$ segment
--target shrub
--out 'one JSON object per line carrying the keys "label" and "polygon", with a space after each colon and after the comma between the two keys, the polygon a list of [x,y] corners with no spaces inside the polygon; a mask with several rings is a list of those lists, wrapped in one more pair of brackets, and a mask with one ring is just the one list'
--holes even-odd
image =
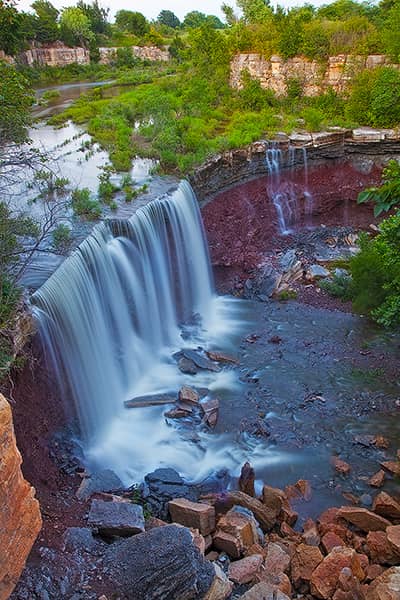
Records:
{"label": "shrub", "polygon": [[64,252],[70,247],[71,241],[71,229],[67,225],[60,223],[53,232],[52,236],[53,240],[53,245],[56,250],[60,252]]}
{"label": "shrub", "polygon": [[346,112],[348,116],[358,122],[368,125],[380,127],[391,127],[400,123],[400,74],[395,68],[389,67],[379,67],[372,70],[364,70],[355,80],[346,108]]}
{"label": "shrub", "polygon": [[72,193],[71,197],[72,205],[75,214],[83,217],[89,220],[95,220],[99,219],[102,213],[101,207],[98,201],[91,198],[91,194],[89,188],[81,188],[83,189],[76,188]]}

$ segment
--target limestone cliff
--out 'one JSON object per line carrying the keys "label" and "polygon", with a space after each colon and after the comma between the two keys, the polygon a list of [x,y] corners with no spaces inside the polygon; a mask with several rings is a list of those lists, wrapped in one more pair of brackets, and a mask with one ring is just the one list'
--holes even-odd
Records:
{"label": "limestone cliff", "polygon": [[24,478],[21,471],[21,456],[16,445],[11,409],[9,404],[0,393],[0,600],[6,600],[14,588],[24,567],[26,559],[39,532],[42,524],[38,500],[34,498],[35,490]]}

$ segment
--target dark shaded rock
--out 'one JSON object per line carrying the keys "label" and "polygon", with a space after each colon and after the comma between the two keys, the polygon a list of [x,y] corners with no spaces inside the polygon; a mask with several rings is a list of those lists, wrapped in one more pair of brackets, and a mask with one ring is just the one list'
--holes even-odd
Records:
{"label": "dark shaded rock", "polygon": [[202,402],[200,405],[204,415],[204,420],[206,424],[213,428],[216,424],[218,420],[219,410],[219,400],[216,398],[212,398]]}
{"label": "dark shaded rock", "polygon": [[102,471],[92,473],[89,478],[84,478],[76,493],[77,498],[81,500],[87,499],[96,492],[107,492],[120,490],[124,488],[123,484],[117,475],[111,470],[107,469]]}
{"label": "dark shaded rock", "polygon": [[182,352],[183,357],[191,361],[199,368],[203,370],[209,370],[215,372],[220,372],[220,367],[207,358],[202,355],[199,351],[190,349],[183,349]]}
{"label": "dark shaded rock", "polygon": [[250,496],[254,497],[255,495],[254,483],[255,479],[255,472],[253,468],[249,462],[246,462],[242,467],[240,476],[239,481],[239,490]]}
{"label": "dark shaded rock", "polygon": [[92,554],[101,554],[102,549],[105,547],[105,543],[93,537],[92,530],[88,528],[72,527],[66,530],[63,536],[64,545],[62,550],[65,552],[84,552]]}
{"label": "dark shaded rock", "polygon": [[97,529],[100,534],[108,536],[120,536],[125,537],[144,532],[145,526],[142,506],[128,502],[105,502],[101,500],[93,500],[91,506],[88,518],[88,524],[92,527]]}
{"label": "dark shaded rock", "polygon": [[154,394],[156,395],[151,395],[136,397],[130,400],[124,402],[125,407],[128,408],[155,406],[167,404],[174,404],[176,401],[176,396],[169,394]]}
{"label": "dark shaded rock", "polygon": [[202,598],[211,586],[215,575],[214,566],[202,556],[194,545],[190,532],[187,528],[171,525],[162,527],[156,528],[145,534],[138,535],[111,545],[106,553],[106,561],[111,567],[112,572],[110,580],[118,582],[117,591],[121,598],[132,600],[189,600]]}
{"label": "dark shaded rock", "polygon": [[198,373],[198,369],[193,361],[188,359],[184,357],[181,357],[178,362],[178,366],[179,370],[185,374],[187,374],[194,375]]}
{"label": "dark shaded rock", "polygon": [[168,502],[176,498],[184,498],[196,502],[198,499],[199,494],[195,486],[187,485],[182,478],[174,469],[168,468],[160,468],[145,476],[145,485],[143,491],[143,496],[153,515],[164,520],[168,519]]}

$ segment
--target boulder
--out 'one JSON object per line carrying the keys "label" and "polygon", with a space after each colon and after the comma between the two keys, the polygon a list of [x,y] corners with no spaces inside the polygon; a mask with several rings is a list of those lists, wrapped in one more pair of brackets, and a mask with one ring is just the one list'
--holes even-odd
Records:
{"label": "boulder", "polygon": [[370,585],[367,591],[365,600],[398,600],[400,597],[400,565],[389,569],[373,581]]}
{"label": "boulder", "polygon": [[387,471],[388,471],[394,475],[399,476],[400,478],[400,461],[386,461],[381,463],[381,466]]}
{"label": "boulder", "polygon": [[145,525],[142,506],[136,504],[124,502],[107,502],[95,499],[91,504],[88,519],[89,526],[98,530],[100,534],[108,536],[118,536],[125,537],[144,532]]}
{"label": "boulder", "polygon": [[271,511],[271,514],[275,514],[275,517],[277,517],[285,505],[288,506],[289,504],[287,497],[281,489],[272,487],[264,484],[262,492],[262,501],[265,506]]}
{"label": "boulder", "polygon": [[182,386],[182,387],[179,391],[178,397],[180,402],[184,404],[194,405],[198,405],[199,401],[199,395],[197,391],[192,388],[188,386]]}
{"label": "boulder", "polygon": [[311,579],[311,593],[318,598],[326,600],[330,598],[334,595],[342,568],[348,568],[352,576],[354,576],[360,581],[364,580],[365,574],[361,567],[359,558],[354,549],[342,547],[340,548],[334,548],[323,560],[317,567],[313,573]]}
{"label": "boulder", "polygon": [[364,508],[356,507],[341,507],[338,513],[338,516],[353,524],[360,529],[366,532],[384,530],[391,524],[388,520]]}
{"label": "boulder", "polygon": [[178,367],[179,369],[182,373],[187,374],[193,375],[197,374],[199,370],[194,362],[184,357],[181,357],[178,361]]}
{"label": "boulder", "polygon": [[152,406],[156,406],[168,404],[175,404],[176,400],[176,397],[170,394],[155,394],[153,395],[141,396],[125,401],[124,404],[126,408],[138,408]]}
{"label": "boulder", "polygon": [[368,533],[367,540],[367,545],[371,561],[376,563],[390,565],[394,565],[398,564],[400,560],[400,556],[391,545],[388,540],[386,532],[382,531],[377,531]]}
{"label": "boulder", "polygon": [[233,491],[227,493],[227,500],[233,504],[244,507],[251,511],[263,530],[264,532],[270,530],[274,525],[276,521],[275,512],[267,507],[261,502],[255,498],[253,498],[239,491]]}
{"label": "boulder", "polygon": [[240,491],[252,497],[256,496],[255,495],[254,483],[255,479],[255,472],[253,468],[249,462],[246,462],[241,469],[241,473],[239,479],[239,483],[238,481]]}
{"label": "boulder", "polygon": [[100,492],[107,492],[120,490],[124,488],[123,484],[117,475],[111,470],[106,469],[98,472],[91,473],[89,477],[83,479],[76,493],[77,498],[81,500],[85,500],[95,493]]}
{"label": "boulder", "polygon": [[340,573],[337,585],[337,588],[333,596],[332,600],[364,600],[364,596],[359,580],[354,576],[349,568],[345,566]]}
{"label": "boulder", "polygon": [[291,579],[295,587],[300,587],[304,582],[307,583],[310,581],[315,570],[322,561],[323,560],[323,556],[318,547],[300,544],[296,549],[291,562]]}
{"label": "boulder", "polygon": [[303,532],[302,537],[304,541],[307,545],[316,546],[320,546],[320,537],[316,523],[311,519],[307,519],[303,526]]}
{"label": "boulder", "polygon": [[199,369],[204,370],[209,370],[213,372],[218,372],[222,369],[218,365],[201,354],[200,351],[191,349],[184,349],[180,352],[182,352],[183,357],[190,361],[192,361]]}
{"label": "boulder", "polygon": [[306,276],[305,277],[307,281],[314,281],[318,279],[326,278],[330,276],[330,272],[325,268],[320,265],[316,264],[314,264],[309,266],[306,272]]}
{"label": "boulder", "polygon": [[202,411],[204,415],[204,420],[206,424],[213,428],[214,428],[217,423],[218,419],[219,407],[219,400],[216,398],[212,398],[201,402],[200,406]]}
{"label": "boulder", "polygon": [[378,488],[383,486],[385,479],[385,472],[381,469],[371,477],[368,481],[368,482],[370,486]]}
{"label": "boulder", "polygon": [[335,456],[331,458],[331,463],[337,473],[344,475],[348,475],[351,471],[351,467],[348,463],[336,456]]}
{"label": "boulder", "polygon": [[334,547],[340,547],[345,546],[343,539],[333,532],[329,531],[323,537],[321,541],[322,546],[326,553],[329,554]]}
{"label": "boulder", "polygon": [[[106,551],[104,561],[109,566],[108,573],[108,579],[113,585],[116,596],[127,598],[131,600],[166,600],[203,598],[212,587],[214,583],[216,575],[215,567],[200,554],[194,544],[189,530],[175,525],[167,525],[112,544]],[[224,596],[215,596],[208,600],[222,600]]]}
{"label": "boulder", "polygon": [[169,510],[171,518],[174,522],[179,523],[187,527],[198,529],[201,534],[205,536],[211,533],[215,530],[215,507],[205,504],[193,502],[185,498],[178,498],[169,502]]}
{"label": "boulder", "polygon": [[264,564],[264,569],[266,574],[273,575],[278,575],[281,573],[286,573],[289,569],[290,564],[291,560],[290,556],[281,546],[276,543],[272,542],[268,544]]}
{"label": "boulder", "polygon": [[215,570],[215,576],[211,586],[203,600],[225,600],[230,597],[234,585],[227,577],[218,564],[214,563],[213,565]]}
{"label": "boulder", "polygon": [[385,492],[380,492],[375,498],[372,506],[373,511],[380,515],[389,519],[400,519],[400,503],[398,502],[391,496]]}
{"label": "boulder", "polygon": [[235,364],[235,365],[239,364],[239,360],[234,357],[218,351],[206,351],[206,354],[211,361],[222,363],[231,364]]}
{"label": "boulder", "polygon": [[247,584],[253,582],[255,579],[256,575],[259,571],[263,562],[263,556],[259,554],[256,554],[230,563],[228,571],[228,576],[231,581],[238,584]]}
{"label": "boulder", "polygon": [[165,412],[164,415],[166,418],[175,419],[185,418],[189,416],[192,412],[192,409],[188,407],[182,407],[180,406]]}
{"label": "boulder", "polygon": [[264,582],[260,582],[252,587],[244,594],[239,597],[238,600],[290,600],[289,596],[284,593],[278,589],[275,585]]}
{"label": "boulder", "polygon": [[395,525],[397,526],[389,526],[386,531],[387,538],[390,545],[393,549],[399,556],[400,558],[400,525]]}
{"label": "boulder", "polygon": [[213,541],[214,547],[221,551],[226,552],[232,559],[237,559],[244,553],[245,549],[249,548],[259,541],[253,517],[231,509],[218,520],[218,528],[213,537]]}
{"label": "boulder", "polygon": [[168,468],[160,468],[145,476],[145,484],[142,495],[151,510],[153,516],[166,520],[169,513],[168,502],[176,498],[186,498],[194,502],[198,501],[198,492],[195,486],[187,485],[182,478],[174,469]]}

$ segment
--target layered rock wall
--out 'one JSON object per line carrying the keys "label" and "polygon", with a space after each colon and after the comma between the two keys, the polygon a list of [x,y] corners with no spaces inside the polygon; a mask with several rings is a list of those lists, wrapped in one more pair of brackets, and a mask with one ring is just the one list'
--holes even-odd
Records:
{"label": "layered rock wall", "polygon": [[16,445],[10,405],[2,395],[0,395],[0,600],[6,600],[14,588],[19,578],[33,544],[41,528],[42,523],[38,501],[34,498],[35,490],[24,478],[21,471],[21,456]]}
{"label": "layered rock wall", "polygon": [[19,55],[19,60],[29,66],[36,64],[43,66],[44,65],[54,67],[66,66],[70,64],[78,64],[85,65],[90,63],[90,55],[88,49],[81,47],[69,47],[60,42],[56,42],[50,46],[33,47]]}
{"label": "layered rock wall", "polygon": [[[252,78],[258,79],[264,89],[271,89],[278,96],[286,95],[288,82],[293,79],[298,80],[302,85],[304,96],[316,96],[330,87],[338,93],[342,93],[357,73],[364,69],[390,64],[389,58],[384,55],[359,56],[342,54],[337,56],[329,57],[326,65],[303,57],[295,57],[287,60],[275,55],[268,60],[258,53],[237,54],[231,64],[231,86],[238,89],[242,88],[242,72],[247,70]],[[400,65],[392,65],[399,69]]]}
{"label": "layered rock wall", "polygon": [[[132,55],[143,60],[156,61],[161,61],[165,62],[171,59],[168,50],[169,49],[161,49],[157,47],[153,46],[133,46],[129,48],[132,52]],[[118,48],[99,48],[100,56],[100,64],[109,64],[112,60],[116,58]]]}

